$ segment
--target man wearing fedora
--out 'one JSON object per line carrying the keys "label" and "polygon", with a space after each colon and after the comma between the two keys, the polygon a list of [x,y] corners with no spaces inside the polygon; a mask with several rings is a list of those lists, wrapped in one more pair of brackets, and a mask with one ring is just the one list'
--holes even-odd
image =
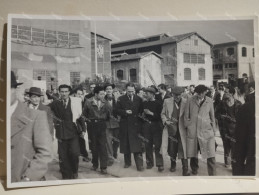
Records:
{"label": "man wearing fedora", "polygon": [[48,120],[48,121],[50,132],[53,138],[54,133],[54,129],[53,120],[52,112],[49,106],[43,105],[41,101],[41,98],[43,95],[40,88],[36,87],[31,87],[27,93],[29,96],[30,100],[28,104],[28,107],[32,109],[39,110],[46,112]]}
{"label": "man wearing fedora", "polygon": [[163,158],[161,154],[160,155],[160,150],[162,139],[162,132],[161,113],[162,107],[161,103],[157,100],[155,98],[155,94],[156,92],[154,88],[150,87],[144,89],[145,93],[145,97],[146,101],[144,102],[143,103],[143,128],[144,141],[146,150],[147,169],[151,169],[154,165],[153,152],[153,145],[155,149],[155,153],[156,165],[158,167],[158,171],[161,172],[164,170],[163,163]]}
{"label": "man wearing fedora", "polygon": [[[106,131],[107,142],[108,162],[108,166],[112,165],[114,161],[117,157],[117,153],[119,146],[119,127],[118,116],[116,116],[112,114],[109,119],[106,123],[107,128]],[[115,85],[111,83],[107,83],[104,87],[105,93],[106,91],[105,99],[110,105],[111,106],[110,108],[112,109],[115,108],[116,104],[117,98],[113,93],[113,89],[115,88]],[[113,112],[111,109],[111,114]]]}
{"label": "man wearing fedora", "polygon": [[11,125],[11,182],[38,181],[43,180],[46,173],[48,169],[48,163],[52,160],[51,149],[51,137],[47,120],[47,117],[45,112],[37,110],[29,109],[26,104],[19,101],[16,94],[18,86],[23,83],[17,83],[13,70],[11,73],[11,105],[10,107]]}
{"label": "man wearing fedora", "polygon": [[171,166],[170,171],[172,172],[176,171],[176,160],[177,154],[179,159],[181,159],[182,163],[182,175],[184,176],[188,176],[190,175],[188,171],[188,161],[186,153],[186,129],[184,126],[184,113],[186,102],[189,96],[190,95],[186,94],[182,97],[183,91],[184,93],[184,88],[180,87],[176,87],[172,88],[172,97],[165,100],[162,111],[161,116],[164,126],[164,131],[168,132],[168,137],[164,137],[168,140],[162,140],[164,144],[164,141],[168,142],[167,149],[167,151],[171,159]]}

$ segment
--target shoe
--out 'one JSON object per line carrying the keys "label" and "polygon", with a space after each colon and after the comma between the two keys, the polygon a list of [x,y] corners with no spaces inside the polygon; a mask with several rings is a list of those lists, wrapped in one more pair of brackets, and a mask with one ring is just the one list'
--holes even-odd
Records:
{"label": "shoe", "polygon": [[153,167],[153,165],[147,165],[146,169],[147,168],[148,169],[152,169]]}
{"label": "shoe", "polygon": [[124,167],[124,168],[128,168],[132,165],[125,164]]}
{"label": "shoe", "polygon": [[176,170],[176,168],[175,167],[171,167],[170,170],[170,172],[175,172]]}
{"label": "shoe", "polygon": [[73,175],[73,179],[77,179],[78,177],[78,173],[74,173]]}
{"label": "shoe", "polygon": [[144,167],[142,166],[140,167],[139,168],[138,166],[137,171],[141,172],[144,171]]}
{"label": "shoe", "polygon": [[192,174],[195,175],[199,174],[198,173],[198,171],[196,170],[192,170]]}
{"label": "shoe", "polygon": [[108,160],[107,165],[108,166],[112,166],[114,162],[113,160]]}
{"label": "shoe", "polygon": [[226,169],[227,168],[231,168],[231,165],[229,164],[225,164]]}
{"label": "shoe", "polygon": [[183,171],[182,176],[190,176],[190,175],[189,171]]}
{"label": "shoe", "polygon": [[95,171],[99,168],[97,167],[93,166],[92,165],[91,170]]}
{"label": "shoe", "polygon": [[158,169],[159,172],[161,172],[165,169],[164,168],[163,166],[159,166]]}
{"label": "shoe", "polygon": [[90,162],[91,160],[91,158],[87,157],[83,157],[83,161],[86,162]]}
{"label": "shoe", "polygon": [[106,169],[101,169],[101,174],[106,175],[107,173],[107,169],[105,168]]}

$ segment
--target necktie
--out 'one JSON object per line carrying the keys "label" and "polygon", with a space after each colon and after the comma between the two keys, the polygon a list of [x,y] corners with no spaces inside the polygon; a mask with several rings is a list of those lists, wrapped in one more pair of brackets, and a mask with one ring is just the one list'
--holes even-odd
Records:
{"label": "necktie", "polygon": [[131,96],[131,100],[133,103],[133,96]]}
{"label": "necktie", "polygon": [[64,98],[63,103],[64,108],[66,108],[66,100]]}

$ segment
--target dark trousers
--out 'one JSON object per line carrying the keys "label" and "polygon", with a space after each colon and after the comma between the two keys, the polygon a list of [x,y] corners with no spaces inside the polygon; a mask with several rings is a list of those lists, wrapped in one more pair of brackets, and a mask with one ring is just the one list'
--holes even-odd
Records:
{"label": "dark trousers", "polygon": [[79,136],[79,142],[80,150],[80,154],[84,157],[88,157],[88,153],[86,149],[86,146],[84,137]]}
{"label": "dark trousers", "polygon": [[145,144],[146,154],[146,160],[147,166],[154,166],[153,150],[153,146],[154,144],[155,151],[155,155],[156,165],[157,167],[162,166],[163,166],[163,158],[161,153],[160,152],[161,145],[162,141],[162,130],[159,125],[160,125],[159,122],[153,122],[151,123],[144,123],[143,128],[143,133],[145,140],[144,139]]}
{"label": "dark trousers", "polygon": [[108,158],[109,160],[113,160],[113,158],[117,159],[117,154],[119,146],[119,128],[107,128],[106,132],[107,140],[107,146]]}
{"label": "dark trousers", "polygon": [[98,168],[99,166],[99,159],[100,161],[100,168],[102,169],[106,169],[107,167],[107,161],[108,157],[106,145],[107,144],[106,131],[106,125],[104,121],[99,121],[101,122],[93,122],[89,123],[89,126],[91,126],[92,134],[92,162],[94,167]]}
{"label": "dark trousers", "polygon": [[[138,168],[143,167],[143,158],[142,153],[133,153],[135,162],[136,163],[136,167]],[[131,153],[127,153],[129,154],[124,154],[124,160],[126,165],[131,165]]]}
{"label": "dark trousers", "polygon": [[89,150],[92,151],[92,133],[93,129],[92,131],[90,123],[87,123],[87,130],[88,136]]}
{"label": "dark trousers", "polygon": [[222,139],[224,151],[224,159],[225,165],[229,165],[233,164],[231,163],[233,158],[234,142],[235,141],[233,133],[231,134],[228,129],[229,128],[227,128],[222,125],[218,128],[220,129],[220,134]]}
{"label": "dark trousers", "polygon": [[[208,175],[211,176],[215,176],[216,174],[216,162],[215,157],[211,157],[213,158],[208,158],[207,161],[207,165]],[[198,164],[198,158],[191,158],[190,163],[191,168],[193,171],[197,171],[199,167]]]}
{"label": "dark trousers", "polygon": [[58,140],[58,151],[60,162],[60,170],[62,174],[62,178],[65,179],[72,179],[76,178],[73,176],[78,173],[78,168],[80,151],[79,146],[78,136],[75,136],[74,138],[66,140]]}

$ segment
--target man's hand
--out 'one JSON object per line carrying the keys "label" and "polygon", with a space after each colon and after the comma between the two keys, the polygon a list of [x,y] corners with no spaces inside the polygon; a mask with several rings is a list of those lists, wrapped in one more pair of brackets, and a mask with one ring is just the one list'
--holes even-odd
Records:
{"label": "man's hand", "polygon": [[168,120],[164,123],[167,125],[171,125],[172,123],[172,122]]}
{"label": "man's hand", "polygon": [[132,111],[130,110],[126,110],[126,113],[130,115],[132,114]]}
{"label": "man's hand", "polygon": [[149,109],[144,109],[144,113],[148,115],[153,115],[153,111],[152,113]]}

